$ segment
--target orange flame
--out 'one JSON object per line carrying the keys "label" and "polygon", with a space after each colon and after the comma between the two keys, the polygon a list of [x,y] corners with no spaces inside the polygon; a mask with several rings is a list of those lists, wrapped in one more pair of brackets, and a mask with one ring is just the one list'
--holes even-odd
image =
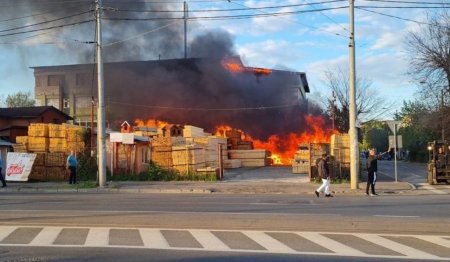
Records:
{"label": "orange flame", "polygon": [[240,73],[247,72],[252,73],[256,75],[268,75],[272,73],[271,69],[264,68],[246,67],[238,60],[230,58],[227,58],[222,61],[222,64],[225,68],[231,72]]}
{"label": "orange flame", "polygon": [[134,122],[137,127],[145,127],[143,126],[150,127],[154,127],[161,128],[169,124],[168,122],[153,119],[145,120],[147,121],[140,119],[136,119]]}
{"label": "orange flame", "polygon": [[[252,141],[255,149],[264,149],[272,152],[271,157],[275,165],[291,165],[295,153],[298,149],[298,145],[304,143],[326,143],[330,142],[330,138],[333,133],[333,131],[326,128],[325,121],[321,116],[306,116],[305,118],[307,125],[305,129],[307,130],[301,133],[291,133],[287,135],[280,136],[275,134],[271,136],[265,141],[254,139],[250,136],[243,133],[242,137],[243,137],[248,141]],[[220,127],[226,127],[230,129],[232,127],[225,126]]]}

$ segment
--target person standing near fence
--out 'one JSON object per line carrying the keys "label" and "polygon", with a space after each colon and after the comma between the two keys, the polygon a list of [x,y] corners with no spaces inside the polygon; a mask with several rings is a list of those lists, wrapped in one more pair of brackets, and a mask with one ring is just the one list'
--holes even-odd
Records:
{"label": "person standing near fence", "polygon": [[315,191],[316,196],[318,197],[320,196],[320,192],[324,191],[325,195],[325,197],[333,197],[330,192],[330,185],[331,181],[327,159],[327,155],[325,152],[323,155],[322,153],[322,158],[318,161],[317,165],[318,175],[321,179],[322,181],[322,185],[316,190]]}
{"label": "person standing near fence", "polygon": [[[377,160],[375,152],[375,149],[371,149],[369,152],[369,158],[368,158],[366,163],[366,167],[368,174],[366,190],[366,195],[374,196],[379,195],[375,193],[375,187],[377,172]],[[369,194],[369,188],[371,188],[371,192]]]}
{"label": "person standing near fence", "polygon": [[0,159],[0,179],[2,183],[2,187],[6,187],[7,186],[6,183],[5,179],[2,173],[3,162],[1,156]]}
{"label": "person standing near fence", "polygon": [[77,166],[77,160],[74,154],[74,152],[75,151],[71,150],[70,154],[67,159],[67,167],[70,171],[69,184],[76,184]]}

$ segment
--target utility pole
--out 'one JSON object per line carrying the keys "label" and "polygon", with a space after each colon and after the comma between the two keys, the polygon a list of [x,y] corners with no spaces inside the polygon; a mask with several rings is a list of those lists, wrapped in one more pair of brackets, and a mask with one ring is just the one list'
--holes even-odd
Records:
{"label": "utility pole", "polygon": [[349,48],[349,100],[349,126],[350,148],[350,169],[351,189],[358,189],[359,169],[359,161],[358,144],[356,126],[356,89],[355,82],[356,84],[355,53],[355,45],[354,22],[354,0],[349,0],[349,21],[350,25]]}
{"label": "utility pole", "polygon": [[184,1],[184,20],[184,58],[187,59],[187,28],[188,10],[188,5],[186,1]]}
{"label": "utility pole", "polygon": [[446,140],[445,139],[445,124],[444,117],[445,119],[444,108],[444,89],[442,89],[441,92],[441,137],[442,141]]}
{"label": "utility pole", "polygon": [[106,183],[106,156],[105,133],[105,117],[104,94],[104,77],[103,72],[102,49],[101,19],[101,0],[96,0],[96,43],[97,65],[98,94],[97,127],[97,143],[98,165],[98,178],[100,187],[104,187]]}

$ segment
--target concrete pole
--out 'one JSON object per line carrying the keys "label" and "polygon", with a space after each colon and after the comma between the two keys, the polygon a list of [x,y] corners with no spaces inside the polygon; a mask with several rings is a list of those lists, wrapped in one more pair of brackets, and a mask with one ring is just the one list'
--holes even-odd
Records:
{"label": "concrete pole", "polygon": [[184,58],[187,59],[187,26],[188,10],[188,6],[185,0],[184,3],[184,36]]}
{"label": "concrete pole", "polygon": [[104,79],[103,70],[102,51],[101,16],[101,0],[96,0],[96,26],[97,30],[96,35],[97,72],[98,88],[98,97],[97,120],[97,140],[98,162],[98,166],[99,186],[104,187],[106,183],[106,155],[105,132],[105,117],[104,94]]}
{"label": "concrete pole", "polygon": [[349,48],[349,100],[349,126],[350,148],[350,169],[351,189],[358,189],[359,169],[359,154],[356,125],[356,85],[355,87],[356,80],[355,57],[355,45],[354,22],[354,0],[349,0],[349,21],[350,25]]}

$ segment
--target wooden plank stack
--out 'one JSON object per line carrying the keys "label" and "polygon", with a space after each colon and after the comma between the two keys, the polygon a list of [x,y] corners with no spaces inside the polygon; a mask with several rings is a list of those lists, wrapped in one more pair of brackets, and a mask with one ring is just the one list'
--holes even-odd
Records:
{"label": "wooden plank stack", "polygon": [[333,134],[331,137],[330,149],[331,153],[330,154],[334,157],[335,161],[342,163],[350,163],[350,142],[349,135],[347,134]]}
{"label": "wooden plank stack", "polygon": [[295,152],[294,157],[292,164],[292,169],[293,167],[292,173],[297,174],[305,174],[309,173],[310,163],[310,154],[309,143],[307,144],[301,144],[298,146],[298,150]]}
{"label": "wooden plank stack", "polygon": [[172,152],[173,168],[183,173],[194,171],[198,169],[204,168],[206,167],[205,154],[204,148],[200,147],[191,146],[186,145],[186,146],[172,146]]}
{"label": "wooden plank stack", "polygon": [[183,131],[183,137],[195,138],[200,137],[205,137],[204,130],[205,129],[197,127],[189,125],[185,125]]}
{"label": "wooden plank stack", "polygon": [[270,151],[269,151],[262,149],[257,149],[253,150],[228,150],[228,154],[230,159],[240,159],[241,161],[241,166],[244,167],[260,167],[267,166],[271,164],[272,164],[272,159],[270,158],[271,154]]}
{"label": "wooden plank stack", "polygon": [[48,181],[59,181],[66,180],[68,176],[67,171],[65,168],[67,155],[70,150],[74,150],[79,153],[85,149],[85,144],[84,140],[85,130],[79,126],[64,124],[60,125],[54,124],[38,124],[32,123],[28,129],[28,136],[16,137],[17,144],[14,146],[15,152],[31,152],[37,154],[29,179],[33,180]]}

